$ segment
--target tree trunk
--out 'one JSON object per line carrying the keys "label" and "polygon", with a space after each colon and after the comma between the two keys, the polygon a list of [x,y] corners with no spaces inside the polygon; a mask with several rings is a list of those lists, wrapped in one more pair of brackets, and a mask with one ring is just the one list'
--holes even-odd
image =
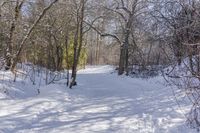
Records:
{"label": "tree trunk", "polygon": [[[74,47],[75,53],[74,54],[74,60],[72,72],[72,80],[70,84],[70,88],[72,88],[72,86],[77,85],[76,79],[77,73],[77,68],[79,60],[80,54],[82,49],[83,39],[83,26],[84,16],[85,4],[85,0],[81,0],[81,8],[80,19],[77,19],[81,21],[78,21],[78,24],[80,26],[76,26],[78,27],[77,29],[77,33],[75,39],[76,39],[74,43],[75,43],[76,47]],[[75,49],[76,48],[78,47],[78,50]],[[79,17],[78,15],[77,17]]]}
{"label": "tree trunk", "polygon": [[120,50],[122,51],[120,51],[120,55],[119,68],[118,75],[122,75],[124,72],[125,71],[126,71],[126,75],[128,75],[129,71],[128,67],[129,63],[128,64],[129,60],[128,62],[129,58],[129,49],[128,51],[129,47],[129,37],[130,33],[129,28],[129,22],[127,25],[127,30],[126,30],[124,42]]}
{"label": "tree trunk", "polygon": [[5,69],[7,70],[11,69],[11,67],[13,60],[13,53],[14,55],[13,50],[14,45],[13,42],[13,38],[14,32],[16,28],[16,24],[20,14],[20,11],[24,1],[23,0],[20,4],[19,1],[20,0],[17,0],[16,3],[15,9],[15,13],[13,14],[15,14],[14,19],[12,22],[9,35],[9,40],[7,45],[6,58],[6,65]]}
{"label": "tree trunk", "polygon": [[129,25],[127,29],[125,36],[126,34],[125,41],[125,45],[124,43],[125,47],[125,67],[126,75],[130,74],[129,73],[129,67],[128,69],[129,65],[129,36],[130,34],[129,29]]}
{"label": "tree trunk", "polygon": [[69,60],[68,56],[69,58],[68,51],[68,33],[65,38],[65,42],[66,54],[66,60],[67,74],[67,87],[69,84]]}
{"label": "tree trunk", "polygon": [[[74,53],[73,60],[72,73],[71,77],[70,88],[73,88],[71,87],[76,85],[76,80],[75,82],[76,78],[77,64],[78,64],[77,61],[77,53],[78,39],[78,31],[75,33],[74,42]],[[78,30],[78,28],[76,29]]]}
{"label": "tree trunk", "polygon": [[120,55],[119,66],[118,75],[122,75],[124,72],[124,62],[125,52],[124,45],[122,45],[120,49]]}

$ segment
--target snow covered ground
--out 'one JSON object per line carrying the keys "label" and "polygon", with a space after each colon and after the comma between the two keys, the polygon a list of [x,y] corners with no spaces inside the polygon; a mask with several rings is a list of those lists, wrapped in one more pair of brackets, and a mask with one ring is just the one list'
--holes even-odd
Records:
{"label": "snow covered ground", "polygon": [[[78,81],[78,85],[71,90],[66,87],[66,81],[62,80],[46,86],[44,84],[40,89],[41,94],[37,95],[37,87],[28,82],[18,79],[16,83],[11,82],[12,78],[12,74],[8,72],[1,72],[0,74],[4,73],[5,77],[0,83],[0,89],[9,87],[10,97],[6,96],[2,93],[0,93],[0,133],[97,133],[176,133],[194,133],[195,131],[188,128],[185,123],[185,118],[184,114],[188,111],[189,105],[182,101],[187,101],[182,93],[170,87],[165,86],[163,78],[159,76],[151,79],[147,79],[131,78],[123,76],[119,76],[115,73],[111,73],[115,70],[110,66],[97,66],[95,67],[88,67],[84,70],[79,70]],[[177,102],[181,102],[180,106]]]}

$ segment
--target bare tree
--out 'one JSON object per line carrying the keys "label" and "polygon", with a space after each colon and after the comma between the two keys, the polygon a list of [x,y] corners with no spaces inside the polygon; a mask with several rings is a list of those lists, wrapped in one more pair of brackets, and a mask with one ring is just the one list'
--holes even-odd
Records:
{"label": "bare tree", "polygon": [[71,87],[77,84],[77,82],[76,84],[77,68],[78,64],[80,55],[82,49],[83,43],[83,31],[84,33],[83,28],[84,18],[85,6],[86,0],[81,0],[79,4],[80,4],[79,8],[77,9],[77,13],[76,20],[77,26],[74,37],[74,57],[72,69],[72,74],[71,79],[70,88],[73,88]]}

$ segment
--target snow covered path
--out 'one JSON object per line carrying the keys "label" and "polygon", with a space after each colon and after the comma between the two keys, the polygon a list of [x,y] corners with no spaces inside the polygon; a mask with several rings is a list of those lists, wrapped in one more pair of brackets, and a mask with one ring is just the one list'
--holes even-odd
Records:
{"label": "snow covered path", "polygon": [[174,98],[172,91],[169,87],[165,87],[162,83],[163,80],[160,76],[149,80],[124,77],[119,77],[114,74],[109,74],[113,69],[108,66],[102,66],[100,67],[96,67],[88,68],[79,72],[78,81],[78,86],[71,90],[67,89],[65,86],[65,81],[60,81],[54,84],[40,88],[41,94],[35,97],[31,97],[24,99],[15,99],[11,100],[7,99],[0,99],[0,133],[97,133],[172,133],[192,133],[193,131],[185,126],[185,119],[182,111],[188,106],[183,106],[182,110],[178,106]]}

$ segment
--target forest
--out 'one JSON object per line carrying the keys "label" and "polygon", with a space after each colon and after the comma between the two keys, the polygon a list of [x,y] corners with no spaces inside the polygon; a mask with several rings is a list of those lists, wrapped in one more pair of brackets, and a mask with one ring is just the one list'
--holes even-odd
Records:
{"label": "forest", "polygon": [[0,0],[0,109],[0,124],[0,133],[37,132],[82,132],[86,133],[90,132],[121,133],[175,133],[190,133],[199,132],[200,128],[200,0]]}

